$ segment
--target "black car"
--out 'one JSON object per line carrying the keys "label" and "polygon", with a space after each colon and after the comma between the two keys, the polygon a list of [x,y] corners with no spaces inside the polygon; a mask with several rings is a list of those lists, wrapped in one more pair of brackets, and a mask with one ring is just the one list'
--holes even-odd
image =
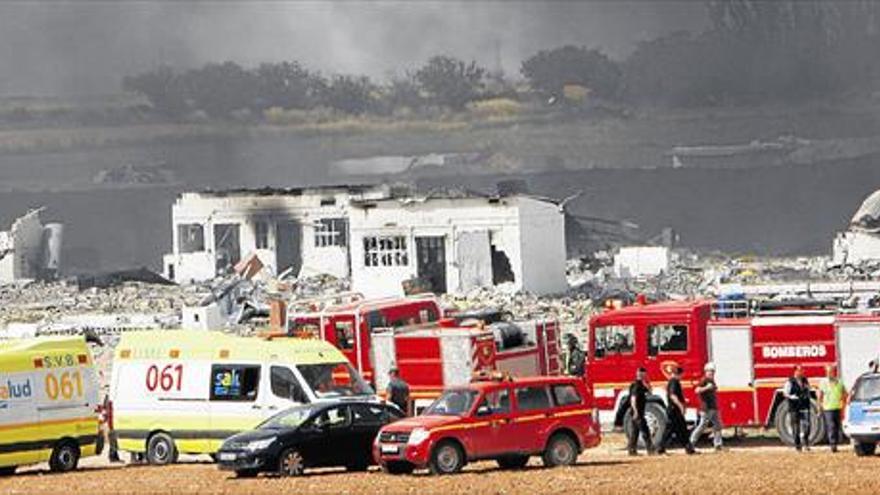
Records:
{"label": "black car", "polygon": [[341,401],[307,405],[290,408],[268,419],[254,430],[237,434],[225,440],[216,456],[220,469],[235,471],[238,477],[252,477],[262,472],[278,473],[287,476],[301,475],[306,468],[315,467],[343,466],[352,471],[364,471],[374,462],[372,455],[372,444],[379,431],[383,426],[405,416],[396,406],[369,401]]}

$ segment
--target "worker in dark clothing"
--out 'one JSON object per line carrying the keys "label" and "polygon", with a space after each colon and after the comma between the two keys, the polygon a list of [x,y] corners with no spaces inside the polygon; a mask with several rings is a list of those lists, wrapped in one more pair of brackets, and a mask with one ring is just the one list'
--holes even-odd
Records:
{"label": "worker in dark clothing", "polygon": [[410,415],[410,390],[408,384],[399,376],[399,370],[395,365],[389,371],[389,381],[386,390],[386,399],[400,408],[406,415]]}
{"label": "worker in dark clothing", "polygon": [[667,404],[668,420],[666,429],[658,450],[659,453],[665,453],[666,447],[669,443],[673,434],[689,455],[697,453],[690,439],[685,418],[686,403],[681,382],[681,376],[683,369],[677,366],[673,370],[672,375],[667,383]]}
{"label": "worker in dark clothing", "polygon": [[583,377],[585,374],[585,361],[586,357],[584,351],[582,350],[577,338],[574,334],[569,333],[567,337],[568,351],[568,364],[567,369],[569,375],[574,376]]}
{"label": "worker in dark clothing", "polygon": [[[795,444],[796,450],[801,451],[804,447],[808,452],[810,449],[810,409],[811,405],[810,386],[808,380],[804,375],[804,371],[802,365],[796,365],[793,376],[789,378],[784,389],[784,395],[788,402],[790,425]],[[800,436],[803,435],[803,443]]]}
{"label": "worker in dark clothing", "polygon": [[631,384],[629,390],[629,404],[631,417],[630,432],[628,440],[628,453],[632,456],[637,455],[637,446],[640,432],[649,455],[654,455],[654,445],[651,438],[651,433],[645,417],[645,413],[647,402],[647,396],[650,391],[646,378],[647,373],[645,367],[640,367],[637,372],[636,378]]}

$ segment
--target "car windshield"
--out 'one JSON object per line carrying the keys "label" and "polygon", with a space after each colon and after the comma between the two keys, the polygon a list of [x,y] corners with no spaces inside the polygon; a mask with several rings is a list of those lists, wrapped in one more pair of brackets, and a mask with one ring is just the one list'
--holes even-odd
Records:
{"label": "car windshield", "polygon": [[373,390],[363,380],[357,371],[352,368],[348,362],[340,363],[327,363],[303,365],[296,366],[308,385],[318,398],[328,398],[344,396],[373,395]]}
{"label": "car windshield", "polygon": [[278,429],[295,428],[304,422],[312,413],[314,408],[310,406],[300,406],[291,408],[283,411],[271,417],[262,423],[258,428],[261,429]]}
{"label": "car windshield", "polygon": [[472,390],[450,390],[445,392],[438,398],[424,411],[423,415],[458,416],[463,416],[469,412],[478,393]]}
{"label": "car windshield", "polygon": [[872,375],[870,376],[864,376],[859,379],[854,387],[852,400],[857,401],[865,401],[880,400],[880,375]]}

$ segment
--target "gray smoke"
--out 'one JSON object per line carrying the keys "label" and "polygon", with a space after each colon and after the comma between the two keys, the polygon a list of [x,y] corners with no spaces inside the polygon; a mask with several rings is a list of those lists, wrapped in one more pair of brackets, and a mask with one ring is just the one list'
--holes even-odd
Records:
{"label": "gray smoke", "polygon": [[165,64],[177,67],[195,66],[211,61],[232,60],[248,66],[261,62],[296,59],[327,73],[363,73],[379,79],[413,68],[433,54],[444,53],[475,60],[494,70],[499,65],[509,74],[517,74],[521,60],[540,49],[567,44],[599,47],[618,58],[625,56],[638,41],[681,29],[700,31],[707,23],[705,6],[700,1],[492,2],[253,2],[134,2],[72,1],[44,3],[0,3],[0,95],[45,95],[98,94],[118,91],[122,76]]}

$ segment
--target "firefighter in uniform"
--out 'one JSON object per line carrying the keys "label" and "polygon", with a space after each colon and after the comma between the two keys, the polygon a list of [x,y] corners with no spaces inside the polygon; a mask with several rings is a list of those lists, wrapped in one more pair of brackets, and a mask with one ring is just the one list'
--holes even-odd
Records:
{"label": "firefighter in uniform", "polygon": [[582,350],[577,338],[574,334],[567,334],[568,356],[567,371],[570,376],[574,376],[583,377],[585,374],[585,361],[586,357],[584,351]]}
{"label": "firefighter in uniform", "polygon": [[[790,425],[795,444],[796,450],[801,451],[804,447],[808,452],[810,449],[810,409],[811,405],[810,388],[809,382],[804,375],[804,371],[802,365],[796,365],[793,376],[789,378],[784,389],[784,395],[788,402]],[[803,443],[800,436],[803,435]]]}
{"label": "firefighter in uniform", "polygon": [[680,366],[676,366],[672,371],[672,375],[667,383],[667,403],[668,419],[667,428],[658,449],[658,453],[665,453],[666,447],[674,434],[679,443],[683,446],[688,454],[695,454],[696,452],[693,445],[690,440],[685,417],[686,403],[681,382],[681,375],[683,370]]}
{"label": "firefighter in uniform", "polygon": [[628,440],[628,453],[632,456],[637,455],[638,436],[641,434],[649,455],[654,455],[654,445],[651,437],[651,433],[645,417],[645,413],[647,402],[647,396],[650,391],[646,378],[647,372],[644,367],[640,367],[637,372],[636,378],[631,384],[629,390],[629,404],[631,416],[630,433]]}

